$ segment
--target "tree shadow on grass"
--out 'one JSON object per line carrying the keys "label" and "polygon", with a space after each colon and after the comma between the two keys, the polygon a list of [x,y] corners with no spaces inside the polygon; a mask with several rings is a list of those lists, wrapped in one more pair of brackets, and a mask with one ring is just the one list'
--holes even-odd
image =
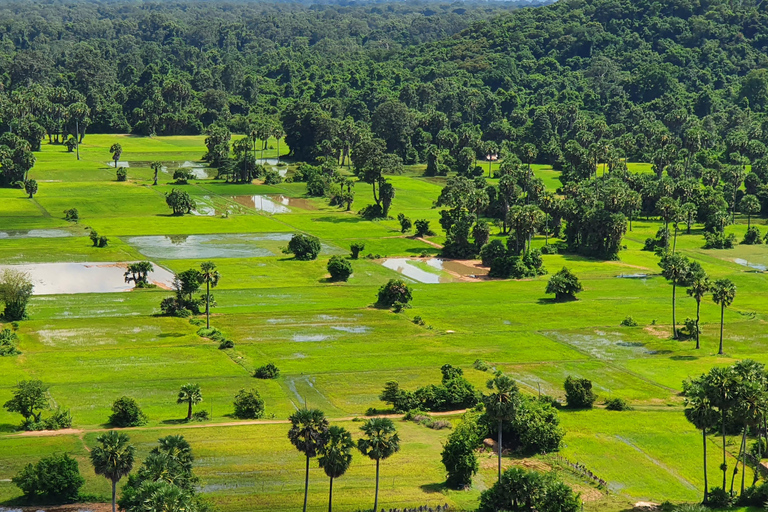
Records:
{"label": "tree shadow on grass", "polygon": [[17,432],[20,426],[16,424],[0,423],[0,433],[10,433]]}
{"label": "tree shadow on grass", "polygon": [[174,419],[164,420],[160,423],[170,425],[181,425],[191,423],[185,418],[181,419]]}
{"label": "tree shadow on grass", "polygon": [[559,304],[575,302],[579,300],[576,298],[561,299],[559,300],[555,298],[541,298],[537,300],[537,303],[541,305],[554,304]]}
{"label": "tree shadow on grass", "polygon": [[423,492],[428,493],[438,493],[442,494],[449,489],[444,481],[439,483],[433,483],[421,485],[420,488]]}
{"label": "tree shadow on grass", "polygon": [[184,333],[173,332],[169,333],[161,333],[157,335],[160,338],[177,338],[186,336],[190,333]]}
{"label": "tree shadow on grass", "polygon": [[344,223],[358,223],[366,221],[366,219],[359,217],[344,216],[334,217],[329,216],[325,217],[319,217],[311,219],[317,222]]}
{"label": "tree shadow on grass", "polygon": [[698,356],[688,355],[677,355],[669,357],[671,360],[680,361],[690,361],[699,359],[699,357]]}

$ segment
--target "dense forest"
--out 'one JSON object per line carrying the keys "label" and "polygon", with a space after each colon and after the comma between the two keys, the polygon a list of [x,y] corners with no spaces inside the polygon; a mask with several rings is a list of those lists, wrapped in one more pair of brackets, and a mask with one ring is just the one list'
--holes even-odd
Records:
{"label": "dense forest", "polygon": [[[0,10],[0,121],[3,168],[0,181],[8,185],[24,178],[42,138],[63,143],[72,133],[82,140],[86,132],[131,132],[144,135],[210,133],[209,160],[218,168],[229,158],[229,132],[252,134],[254,139],[282,135],[296,159],[326,164],[327,182],[335,181],[331,167],[352,161],[357,177],[373,186],[375,205],[364,212],[370,216],[387,215],[394,192],[384,176],[406,164],[427,163],[427,175],[455,175],[437,205],[446,207],[441,224],[448,236],[445,254],[460,257],[476,255],[486,239],[481,217],[496,219],[516,235],[515,253],[536,229],[564,237],[570,250],[606,258],[615,258],[632,215],[662,215],[666,224],[699,220],[713,233],[707,243],[718,248],[732,243],[721,232],[737,211],[768,212],[768,129],[765,112],[768,107],[768,14],[761,2],[693,1],[564,0],[550,5],[520,9],[514,4],[372,4],[355,6],[241,3],[86,3],[10,3]],[[532,163],[548,163],[563,171],[559,196],[548,196],[529,170]],[[482,180],[475,160],[498,154],[503,160],[497,188]],[[652,162],[656,175],[627,173],[626,161]],[[244,178],[251,177],[247,162],[243,162]],[[592,179],[602,166],[604,180]],[[244,145],[235,155],[248,155]]]}

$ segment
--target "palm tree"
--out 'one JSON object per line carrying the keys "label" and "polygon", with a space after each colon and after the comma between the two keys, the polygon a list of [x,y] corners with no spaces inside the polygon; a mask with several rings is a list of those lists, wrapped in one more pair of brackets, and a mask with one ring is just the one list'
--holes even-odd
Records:
{"label": "palm tree", "polygon": [[179,392],[177,400],[177,404],[188,403],[188,410],[187,421],[192,420],[192,414],[193,406],[203,401],[200,385],[189,383],[182,386]]}
{"label": "palm tree", "polygon": [[706,274],[702,269],[702,272],[694,276],[687,291],[687,294],[695,299],[697,304],[696,313],[696,349],[700,348],[699,336],[700,332],[699,324],[700,322],[700,312],[701,302],[704,296],[709,292],[711,284]]}
{"label": "palm tree", "polygon": [[206,327],[210,330],[210,288],[215,288],[218,284],[220,277],[220,273],[216,270],[216,266],[212,261],[209,261],[201,263],[201,276],[200,280],[206,284]]}
{"label": "palm tree", "polygon": [[723,355],[723,336],[724,314],[724,310],[733,303],[737,290],[735,285],[730,279],[720,279],[715,281],[711,288],[713,299],[715,303],[721,306],[720,339],[719,350],[718,354]]}
{"label": "palm tree", "polygon": [[153,181],[153,186],[156,186],[158,183],[158,174],[159,172],[162,168],[162,163],[158,161],[153,161],[150,166],[154,172]]}
{"label": "palm tree", "polygon": [[737,386],[736,377],[732,368],[722,368],[714,367],[703,378],[704,391],[711,404],[719,411],[721,418],[720,417],[722,440],[722,447],[723,461],[721,465],[721,469],[723,473],[723,481],[722,490],[726,489],[727,469],[726,436],[726,416],[728,411],[733,405],[736,399],[735,394]]}
{"label": "palm tree", "polygon": [[488,389],[494,392],[484,397],[486,412],[490,418],[495,419],[498,424],[498,444],[497,448],[498,456],[498,479],[501,480],[502,435],[503,422],[510,421],[514,418],[516,409],[518,394],[518,389],[516,384],[513,379],[499,372],[494,378],[488,381],[487,385]]}
{"label": "palm tree", "polygon": [[123,477],[128,475],[133,468],[135,451],[135,447],[129,443],[130,439],[126,434],[115,431],[110,431],[97,437],[97,442],[101,444],[91,451],[90,456],[95,473],[104,477],[111,481],[112,487],[112,511],[116,512],[116,487],[119,480]]}
{"label": "palm tree", "polygon": [[702,430],[703,442],[704,496],[703,503],[707,503],[708,499],[707,447],[707,429],[714,425],[716,418],[716,413],[710,401],[705,392],[705,388],[699,380],[694,381],[684,381],[683,387],[685,398],[684,403],[685,407],[684,412],[687,420],[697,428]]}
{"label": "palm tree", "polygon": [[118,162],[122,154],[122,148],[121,144],[117,143],[114,143],[110,148],[110,153],[112,154],[112,158],[114,162],[114,167],[117,168],[118,166]]}
{"label": "palm tree", "polygon": [[319,450],[326,442],[328,431],[328,421],[322,411],[315,409],[304,409],[296,411],[289,419],[292,425],[288,433],[288,437],[291,443],[301,452],[305,454],[306,458],[305,483],[304,505],[303,510],[307,510],[308,489],[310,458],[317,456]]}
{"label": "palm tree", "polygon": [[372,418],[364,423],[361,429],[366,436],[358,440],[358,448],[362,454],[367,456],[371,459],[376,461],[376,474],[375,497],[373,511],[378,510],[379,477],[380,475],[380,460],[388,458],[399,451],[399,438],[394,423],[388,418]]}
{"label": "palm tree", "polygon": [[342,427],[333,426],[328,429],[327,442],[318,449],[319,458],[318,461],[321,468],[323,468],[326,474],[330,479],[329,502],[328,511],[332,512],[333,492],[333,479],[343,476],[351,464],[352,456],[351,452],[355,445],[349,432]]}
{"label": "palm tree", "polygon": [[685,257],[681,255],[673,253],[671,254],[667,253],[661,259],[659,265],[662,269],[662,276],[672,283],[672,309],[673,331],[673,338],[677,340],[678,336],[676,326],[676,288],[678,284],[682,284],[690,274],[690,261]]}

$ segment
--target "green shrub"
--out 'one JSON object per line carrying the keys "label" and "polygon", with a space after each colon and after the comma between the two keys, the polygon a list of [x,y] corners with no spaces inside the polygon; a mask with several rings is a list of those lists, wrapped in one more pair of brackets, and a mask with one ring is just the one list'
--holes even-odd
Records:
{"label": "green shrub", "polygon": [[274,185],[282,183],[283,179],[279,172],[275,170],[265,170],[264,177],[264,185]]}
{"label": "green shrub", "polygon": [[21,354],[21,353],[17,348],[18,337],[16,333],[9,329],[0,330],[0,357],[5,356],[11,356]]}
{"label": "green shrub", "polygon": [[241,389],[235,397],[234,404],[234,416],[241,419],[257,419],[262,417],[264,413],[264,402],[257,391],[252,389],[248,391]]}
{"label": "green shrub", "polygon": [[191,421],[195,421],[199,422],[206,421],[210,419],[208,411],[204,410],[200,410],[193,413]]}
{"label": "green shrub", "polygon": [[277,366],[272,363],[269,363],[256,369],[254,373],[254,378],[265,379],[275,379],[279,376],[280,372]]}
{"label": "green shrub", "polygon": [[366,245],[362,242],[354,242],[350,245],[351,257],[353,259],[358,259],[360,252],[364,250]]}
{"label": "green shrub", "polygon": [[392,308],[397,302],[401,305],[405,304],[409,304],[412,299],[412,294],[410,289],[405,282],[399,279],[391,279],[388,283],[379,288],[377,306],[387,308]]}
{"label": "green shrub", "polygon": [[116,175],[117,181],[121,182],[125,182],[127,179],[127,170],[124,168],[118,168],[116,171]]}
{"label": "green shrub", "polygon": [[225,339],[221,340],[218,348],[222,350],[234,348],[234,344],[233,340],[229,339]]}
{"label": "green shrub", "polygon": [[331,280],[336,281],[347,281],[352,274],[353,268],[350,262],[346,259],[337,255],[333,255],[330,259],[327,265],[327,269],[331,276]]}
{"label": "green shrub", "polygon": [[421,316],[416,315],[412,320],[412,321],[414,324],[422,326],[426,324],[425,323]]}
{"label": "green shrub", "polygon": [[750,227],[745,234],[743,240],[742,238],[741,244],[749,245],[753,245],[762,244],[763,242],[759,228],[755,227]]}
{"label": "green shrub", "polygon": [[412,227],[412,223],[410,219],[406,217],[403,213],[399,213],[397,217],[401,227],[401,233],[405,233],[411,229]]}
{"label": "green shrub", "polygon": [[627,411],[632,410],[632,408],[627,401],[621,398],[612,398],[605,401],[605,406],[606,410],[615,411]]}
{"label": "green shrub", "polygon": [[175,180],[175,184],[184,185],[182,184],[187,184],[190,180],[194,179],[194,174],[187,170],[183,169],[177,169],[173,175],[173,179]]}
{"label": "green shrub", "polygon": [[545,293],[550,294],[555,294],[555,300],[558,301],[576,300],[576,294],[582,291],[583,288],[578,278],[567,268],[563,266],[563,269],[552,276],[547,285]]}
{"label": "green shrub", "polygon": [[64,211],[65,215],[65,220],[67,221],[74,222],[78,222],[79,220],[79,213],[77,209],[76,208],[72,208]]}
{"label": "green shrub", "polygon": [[476,359],[473,364],[473,368],[480,371],[487,371],[491,369],[491,366],[486,362],[480,359]]}
{"label": "green shrub", "polygon": [[708,500],[708,505],[710,508],[723,509],[730,508],[734,503],[734,497],[730,493],[719,487],[713,487],[709,489]]}
{"label": "green shrub", "polygon": [[453,489],[462,489],[471,485],[472,477],[479,471],[479,465],[475,451],[479,446],[482,440],[482,432],[477,423],[477,417],[470,414],[465,414],[461,423],[452,431],[443,447],[441,455],[442,462],[445,467],[447,474],[446,485]]}
{"label": "green shrub", "polygon": [[506,249],[502,241],[497,239],[494,239],[482,247],[480,251],[480,257],[482,261],[482,265],[488,267],[492,265],[497,259],[505,257],[506,253]]}
{"label": "green shrub", "polygon": [[728,234],[717,232],[708,232],[704,233],[705,241],[704,249],[729,249],[733,248],[736,238],[733,233]]}
{"label": "green shrub", "polygon": [[632,316],[628,316],[623,320],[622,320],[620,325],[623,326],[632,327],[636,327],[638,324],[634,319]]}
{"label": "green shrub", "polygon": [[[578,512],[581,508],[581,501],[576,493],[569,487],[560,481],[554,473],[545,474],[514,467],[504,472],[500,481],[496,482],[492,487],[481,494],[478,512],[495,512],[501,510],[530,510],[568,512]],[[515,505],[518,500],[529,505],[524,507]],[[519,498],[522,489],[525,489],[523,497]]]}
{"label": "green shrub", "polygon": [[415,236],[422,238],[428,236],[434,236],[435,233],[430,229],[430,221],[422,219],[416,220],[414,224],[415,228]]}
{"label": "green shrub", "polygon": [[565,381],[564,385],[567,407],[576,409],[591,408],[597,398],[592,389],[592,384],[590,380],[583,378],[575,378],[568,376]]}
{"label": "green shrub", "polygon": [[85,479],[80,475],[78,462],[66,454],[55,454],[41,459],[35,464],[28,464],[18,474],[12,478],[12,482],[20,489],[28,501],[39,501],[59,503],[74,502],[78,500],[80,488],[84,485]]}
{"label": "green shrub", "polygon": [[112,414],[109,419],[109,425],[120,428],[141,426],[147,424],[147,416],[141,410],[137,402],[132,398],[125,396],[116,399],[112,406]]}
{"label": "green shrub", "polygon": [[294,254],[295,259],[303,261],[315,260],[320,252],[321,246],[319,239],[313,236],[298,233],[300,234],[294,234],[289,243],[287,248],[283,249],[284,254]]}

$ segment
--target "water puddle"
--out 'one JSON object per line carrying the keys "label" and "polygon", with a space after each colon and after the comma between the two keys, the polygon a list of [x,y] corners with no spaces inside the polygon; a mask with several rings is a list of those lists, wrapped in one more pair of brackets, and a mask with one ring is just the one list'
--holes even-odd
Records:
{"label": "water puddle", "polygon": [[431,258],[424,261],[427,265],[438,270],[443,270],[457,274],[464,277],[471,277],[486,276],[490,269],[479,267],[471,266],[461,262],[452,260],[446,260],[438,258]]}
{"label": "water puddle", "polygon": [[733,261],[737,264],[743,266],[762,272],[765,272],[768,268],[766,265],[754,263],[751,263],[744,259],[739,258],[735,258]]}
{"label": "water puddle", "polygon": [[[454,280],[446,271],[451,271],[463,276],[474,277],[478,275],[482,275],[482,271],[457,262],[433,258],[425,260],[421,260],[402,258],[388,258],[383,261],[382,265],[420,283],[431,284],[453,282]],[[428,267],[422,269],[422,265]]]}
{"label": "water puddle", "polygon": [[12,239],[35,238],[61,238],[74,236],[71,232],[61,229],[34,229],[30,230],[10,230],[0,231],[0,239]]}
{"label": "water puddle", "polygon": [[618,277],[616,278],[635,279],[646,279],[650,277],[650,275],[648,274],[641,273],[637,273],[635,274],[621,274],[615,277]]}
{"label": "water puddle", "polygon": [[289,213],[291,211],[289,207],[307,210],[317,210],[317,206],[308,199],[294,198],[282,195],[239,195],[237,196],[230,196],[232,200],[245,207],[274,214]]}
{"label": "water puddle", "polygon": [[257,164],[275,166],[279,163],[278,162],[277,158],[260,158],[255,160]]}
{"label": "water puddle", "polygon": [[331,335],[317,334],[310,334],[308,335],[296,334],[291,338],[295,342],[318,342],[327,340],[331,338]]}
{"label": "water puddle", "polygon": [[280,245],[285,245],[292,237],[292,233],[260,233],[253,234],[186,235],[164,236],[140,236],[127,238],[127,243],[137,249],[140,253],[149,258],[170,259],[240,258],[267,257],[278,255]]}
{"label": "water puddle", "polygon": [[594,334],[583,334],[568,332],[552,331],[542,333],[547,337],[553,340],[568,344],[580,350],[589,354],[593,357],[599,359],[631,358],[651,354],[649,350],[644,347],[645,344],[641,342],[629,342],[623,338],[621,333],[613,332],[608,333],[596,330]]}
{"label": "water puddle", "polygon": [[127,161],[118,161],[116,166],[114,161],[107,162],[108,166],[113,168],[117,167],[118,168],[129,168],[130,166],[129,162]]}
{"label": "water puddle", "polygon": [[209,178],[209,169],[203,164],[196,162],[186,161],[180,164],[179,163],[179,168],[185,169],[194,175],[195,179],[205,179]]}
{"label": "water puddle", "polygon": [[[124,275],[128,263],[40,263],[36,264],[10,265],[0,266],[0,269],[8,268],[28,273],[34,285],[34,295],[69,294],[92,293],[104,293],[128,291],[133,289],[133,283],[125,283]],[[164,288],[170,288],[173,281],[173,273],[154,264],[154,271],[148,275],[150,282]]]}
{"label": "water puddle", "polygon": [[366,333],[370,331],[369,327],[362,326],[358,327],[342,326],[331,326],[331,329],[338,331],[354,334],[361,334]]}

